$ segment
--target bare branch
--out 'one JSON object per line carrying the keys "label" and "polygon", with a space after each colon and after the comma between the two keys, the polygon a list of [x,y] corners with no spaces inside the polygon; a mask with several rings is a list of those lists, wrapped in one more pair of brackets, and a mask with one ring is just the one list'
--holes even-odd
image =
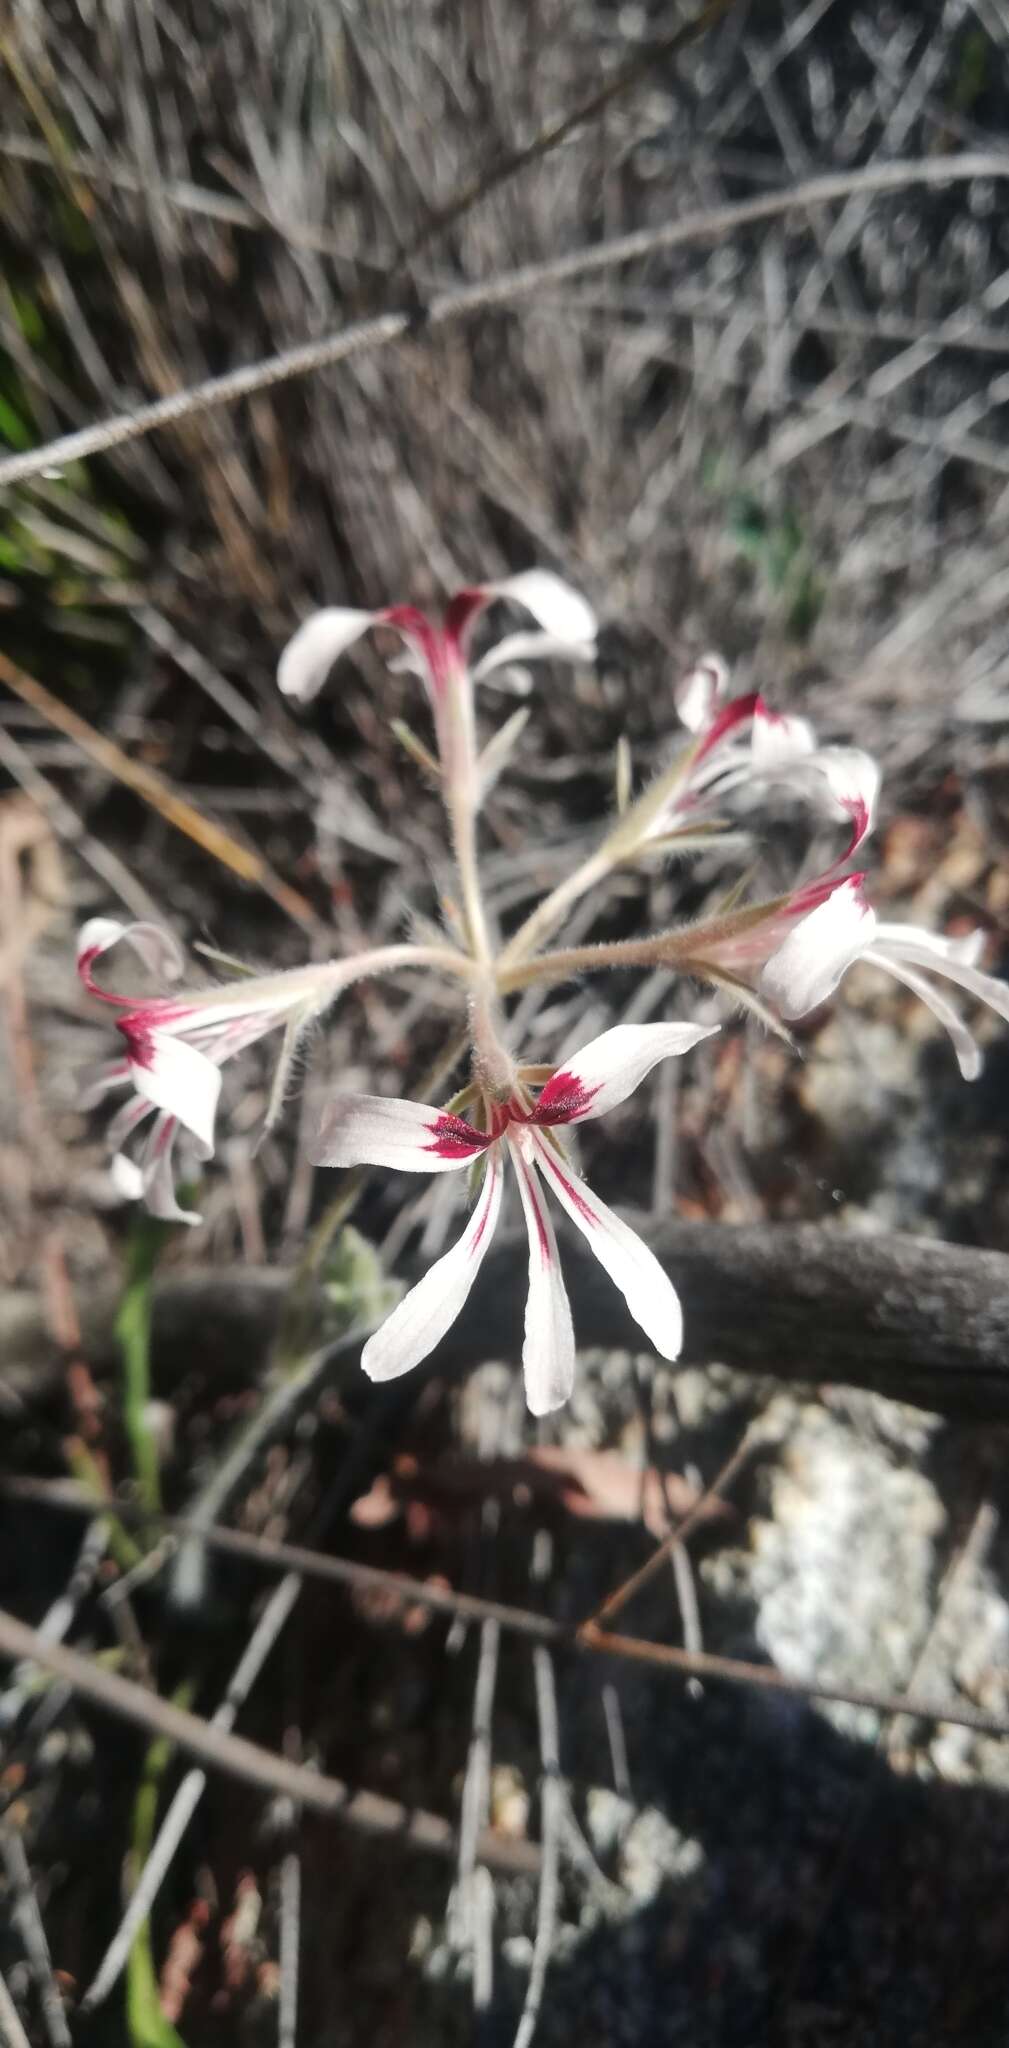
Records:
{"label": "bare branch", "polygon": [[276,385],[461,318],[503,307],[568,280],[622,265],[659,251],[717,239],[741,227],[849,198],[981,179],[1009,178],[1009,156],[1005,152],[979,151],[868,166],[856,171],[813,178],[798,185],[626,234],[435,295],[430,301],[348,324],[328,335],[207,380],[188,391],[172,393],[145,406],[62,437],[34,451],[17,454],[0,463],[0,487],[111,449]]}
{"label": "bare branch", "polygon": [[[164,1738],[213,1767],[268,1793],[284,1795],[310,1810],[372,1835],[394,1836],[413,1847],[449,1858],[456,1853],[456,1833],[450,1822],[421,1808],[411,1808],[367,1790],[354,1790],[335,1777],[322,1775],[234,1734],[213,1727],[195,1715],[65,1645],[41,1642],[37,1632],[5,1611],[0,1611],[0,1656],[15,1660],[31,1659],[101,1710]],[[533,1845],[504,1838],[489,1829],[479,1840],[478,1853],[490,1868],[510,1874],[533,1874],[539,1869],[539,1852]]]}
{"label": "bare branch", "polygon": [[[712,1362],[792,1382],[852,1384],[959,1419],[1009,1418],[1009,1255],[895,1233],[869,1238],[819,1224],[730,1226],[669,1220],[642,1231],[677,1286],[685,1312],[684,1364]],[[230,1359],[250,1372],[261,1366],[278,1327],[291,1277],[281,1270],[238,1267],[168,1275],[154,1290],[154,1375],[168,1388],[181,1359],[217,1374]],[[491,1357],[520,1357],[522,1297],[515,1285],[519,1241],[505,1238],[491,1250],[470,1303],[435,1355],[431,1370],[460,1371]],[[0,1377],[28,1404],[44,1398],[58,1383],[62,1365],[31,1296],[0,1296]],[[584,1345],[622,1347],[629,1340],[625,1305],[594,1261],[574,1247],[567,1259],[576,1332]],[[304,1375],[304,1399],[312,1398],[327,1373],[355,1380],[361,1333],[318,1352]],[[85,1345],[94,1364],[113,1360],[110,1299],[82,1297]],[[290,1392],[284,1418],[298,1412],[300,1387]]]}
{"label": "bare branch", "polygon": [[[533,1643],[642,1663],[683,1679],[700,1678],[836,1704],[864,1707],[874,1712],[966,1727],[975,1732],[1009,1738],[1009,1720],[970,1707],[786,1677],[770,1666],[620,1635],[599,1628],[593,1619],[574,1627],[543,1615],[378,1568],[229,1530],[200,1528],[201,1539],[213,1547],[274,1569],[296,1569],[303,1577],[379,1590],[436,1612],[478,1622],[491,1621]],[[373,1832],[400,1831],[390,1814],[403,1811],[387,1800],[377,1801],[382,1813],[372,1816],[373,1794],[351,1794],[341,1786],[344,1805],[332,1794],[338,1780],[322,1779],[248,1743],[241,1743],[237,1761],[231,1751],[235,1738],[206,1741],[205,1724],[154,1698],[147,1690],[114,1680],[86,1659],[56,1646],[39,1647],[36,1633],[0,1611],[0,1656],[28,1656],[113,1711],[120,1711],[115,1687],[125,1686],[130,1719],[137,1719],[226,1768]],[[12,1478],[0,1483],[0,1497],[30,1501],[75,1513],[93,1513],[94,1501],[67,1482]],[[405,1838],[450,1854],[456,1841],[446,1822],[420,1814],[420,1833],[403,1827]],[[137,1519],[187,1535],[186,1522],[123,1505],[123,1519]],[[306,1798],[301,1788],[306,1777],[322,1796]],[[493,1867],[494,1859],[480,1840],[477,1854]],[[157,1720],[146,1719],[145,1705],[157,1709]],[[245,1752],[251,1752],[255,1767],[245,1768]],[[298,1787],[291,1791],[290,1772],[295,1771]],[[191,1725],[200,1731],[197,1741],[190,1740]]]}

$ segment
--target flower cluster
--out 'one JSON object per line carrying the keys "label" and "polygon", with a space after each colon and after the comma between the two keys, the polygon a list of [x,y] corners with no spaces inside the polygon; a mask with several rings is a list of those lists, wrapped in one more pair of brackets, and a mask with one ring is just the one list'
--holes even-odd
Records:
{"label": "flower cluster", "polygon": [[[475,686],[495,674],[525,688],[524,663],[541,658],[584,664],[595,658],[596,622],[585,600],[548,572],[534,570],[458,592],[438,620],[407,604],[367,611],[328,607],[305,621],[282,654],[278,680],[284,694],[304,704],[317,694],[335,661],[372,631],[389,633],[400,647],[394,664],[420,679],[433,730],[433,751],[409,733],[409,745],[438,777],[458,879],[452,940],[413,941],[186,991],[176,941],[153,925],[94,918],[81,931],[77,967],[87,991],[116,1009],[121,1051],[86,1082],[83,1106],[118,1088],[127,1094],[109,1129],[115,1185],[164,1218],[200,1221],[176,1201],[175,1156],[181,1137],[201,1162],[212,1156],[223,1067],[270,1033],[281,1037],[266,1123],[279,1115],[295,1054],[306,1033],[352,983],[372,975],[423,969],[455,987],[468,1022],[471,1076],[450,1106],[344,1093],[328,1104],[309,1152],[320,1167],[368,1165],[417,1173],[468,1172],[474,1200],[464,1229],[367,1341],[362,1362],[373,1380],[407,1372],[437,1347],[470,1295],[499,1219],[510,1166],[526,1227],[530,1259],[523,1364],[529,1408],[543,1415],[567,1400],[574,1379],[575,1343],[547,1194],[582,1233],[657,1354],[672,1361],[682,1348],[682,1319],[674,1284],[642,1239],[592,1192],[570,1157],[565,1132],[622,1104],[660,1061],[685,1054],[718,1027],[682,1022],[614,1026],[554,1071],[524,1065],[510,1044],[509,999],[520,990],[616,967],[664,965],[723,990],[772,1021],[802,1018],[825,1000],[858,962],[883,969],[928,1005],[949,1036],[965,1079],[981,1071],[978,1041],[939,983],[949,982],[1009,1022],[1009,986],[981,969],[984,935],[947,936],[877,917],[853,862],[874,826],[879,794],[878,766],[859,748],[820,744],[805,720],[780,715],[756,692],[731,696],[725,664],[709,655],[677,686],[676,705],[686,738],[676,756],[635,799],[629,793],[595,848],[505,940],[494,930],[481,885],[477,826],[483,797],[509,758],[526,714],[520,713],[478,749]],[[775,899],[723,908],[693,924],[610,944],[558,947],[552,944],[573,906],[616,869],[752,832],[754,810],[782,791],[837,823],[845,841],[826,869]],[[102,956],[123,943],[161,986],[146,1000],[105,988],[94,973]],[[474,663],[470,647],[481,616],[498,604],[520,606],[535,623],[507,633]]]}

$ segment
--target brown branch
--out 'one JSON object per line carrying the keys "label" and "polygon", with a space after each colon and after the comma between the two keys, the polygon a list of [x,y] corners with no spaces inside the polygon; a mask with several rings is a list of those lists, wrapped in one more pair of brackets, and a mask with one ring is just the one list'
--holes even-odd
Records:
{"label": "brown branch", "polygon": [[88,723],[83,717],[0,651],[0,681],[72,742],[106,773],[134,792],[174,829],[180,831],[232,872],[260,888],[302,929],[314,933],[318,922],[308,902],[274,873],[261,855],[208,818],[147,763],[126,753],[117,743]]}
{"label": "brown branch", "polygon": [[[122,1509],[124,1520],[139,1520],[183,1537],[196,1531],[208,1546],[273,1571],[295,1571],[303,1578],[380,1591],[435,1612],[479,1623],[492,1622],[522,1638],[549,1648],[638,1662],[681,1679],[698,1678],[831,1703],[863,1707],[882,1715],[906,1715],[923,1721],[944,1722],[1002,1738],[1009,1737],[1009,1720],[954,1700],[945,1702],[790,1677],[773,1667],[603,1630],[593,1618],[580,1625],[562,1622],[544,1614],[462,1592],[406,1574],[217,1526],[197,1525],[163,1514],[153,1515],[134,1504]],[[94,1500],[68,1482],[10,1478],[0,1484],[0,1496],[78,1514],[94,1514]],[[180,1715],[141,1687],[117,1679],[137,1701],[129,1716],[193,1749],[195,1745],[166,1727],[161,1714]],[[290,1793],[289,1782],[271,1774],[301,1768],[245,1743],[258,1762],[254,1781]],[[106,1672],[75,1653],[73,1659],[87,1681],[77,1689],[117,1710],[105,1687]],[[218,1746],[217,1733],[191,1715],[180,1716],[210,1737],[195,1752],[230,1769],[234,1761],[226,1747]],[[0,1612],[0,1654],[21,1654],[55,1671],[48,1646],[8,1652],[4,1632],[11,1618]],[[439,1849],[446,1838],[454,1842],[447,1822],[423,1814],[418,1818],[438,1832],[438,1838],[421,1844]],[[356,1811],[339,1808],[346,1818],[357,1819],[357,1802],[369,1813],[376,1795],[351,1794],[339,1787]],[[394,1830],[414,1839],[404,1827],[404,1810],[383,1799],[377,1805],[401,1816]],[[357,1823],[387,1833],[394,1823],[363,1818]],[[339,1782],[307,1774],[314,1786],[333,1787]],[[96,1673],[103,1687],[102,1700],[89,1681]],[[31,1631],[13,1623],[30,1644],[37,1640]],[[158,1719],[145,1718],[145,1703],[157,1710]],[[331,1795],[321,1810],[334,1811]],[[55,1674],[73,1680],[62,1667]],[[479,1858],[491,1861],[480,1845]],[[237,1776],[251,1775],[235,1765]]]}
{"label": "brown branch", "polygon": [[[684,1364],[721,1362],[738,1369],[800,1383],[837,1382],[861,1387],[960,1419],[1009,1420],[1009,1255],[904,1235],[857,1236],[829,1226],[763,1224],[739,1227],[671,1220],[645,1234],[682,1295],[685,1325]],[[283,1271],[236,1267],[168,1275],[155,1290],[154,1374],[167,1389],[180,1368],[248,1374],[261,1366],[277,1330],[290,1279]],[[489,1357],[519,1358],[523,1308],[522,1247],[512,1238],[493,1248],[466,1310],[435,1356],[433,1369],[463,1370]],[[30,1296],[0,1296],[0,1381],[26,1403],[52,1391],[60,1368]],[[623,1301],[594,1260],[569,1245],[564,1258],[580,1342],[618,1348],[638,1341]],[[81,1301],[85,1343],[93,1363],[112,1359],[112,1298]],[[353,1384],[357,1382],[356,1350],[345,1341],[332,1349],[332,1364]]]}
{"label": "brown branch", "polygon": [[[211,1724],[64,1645],[43,1640],[35,1630],[0,1609],[0,1656],[17,1661],[29,1659],[100,1709],[170,1741],[200,1760],[265,1792],[284,1795],[306,1808],[370,1834],[394,1836],[414,1847],[447,1857],[456,1854],[456,1833],[449,1820],[365,1790],[354,1791],[337,1778],[325,1776]],[[489,1829],[480,1836],[479,1855],[488,1866],[510,1874],[535,1874],[539,1867],[539,1850],[531,1843],[510,1840]]]}

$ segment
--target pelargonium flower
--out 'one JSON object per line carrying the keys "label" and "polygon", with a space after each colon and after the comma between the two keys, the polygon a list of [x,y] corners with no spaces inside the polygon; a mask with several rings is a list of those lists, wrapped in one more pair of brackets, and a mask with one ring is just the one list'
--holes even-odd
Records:
{"label": "pelargonium flower", "polygon": [[774,712],[758,692],[727,698],[728,670],[718,655],[706,655],[677,686],[676,703],[681,721],[695,737],[694,747],[661,775],[617,828],[614,837],[636,841],[637,847],[658,844],[675,846],[706,830],[729,796],[742,791],[763,791],[772,781],[841,812],[850,820],[851,842],[833,866],[842,866],[873,827],[880,780],[877,764],[860,749],[832,745],[820,746],[807,720]]}
{"label": "pelargonium flower", "polygon": [[483,1176],[476,1202],[462,1236],[412,1288],[366,1344],[361,1363],[374,1381],[398,1378],[429,1355],[462,1311],[487,1252],[500,1211],[506,1159],[516,1174],[529,1243],[529,1275],[523,1365],[528,1406],[536,1416],[548,1413],[568,1400],[574,1380],[575,1348],[569,1304],[543,1188],[548,1188],[584,1236],[658,1354],[675,1360],[682,1345],[682,1315],[674,1286],[642,1239],[594,1194],[567,1159],[557,1132],[605,1114],[625,1100],[660,1060],[686,1052],[715,1028],[682,1023],[616,1026],[589,1043],[546,1083],[535,1102],[520,1070],[512,1093],[504,1103],[483,1098],[484,1129],[453,1113],[408,1100],[346,1094],[330,1104],[311,1156],[318,1166],[378,1165],[416,1172],[457,1171],[482,1161]]}
{"label": "pelargonium flower", "polygon": [[512,632],[496,643],[471,670],[471,681],[477,682],[517,661],[551,657],[575,662],[594,658],[597,622],[585,599],[548,571],[530,570],[499,581],[463,588],[449,600],[440,623],[412,605],[396,605],[373,611],[328,606],[307,618],[284,649],[277,672],[280,691],[306,703],[319,692],[335,660],[371,629],[385,626],[397,632],[405,643],[407,663],[423,681],[439,731],[453,682],[466,672],[469,642],[476,621],[491,604],[506,601],[522,607],[536,619],[539,631]]}
{"label": "pelargonium flower", "polygon": [[[822,873],[772,901],[733,909],[704,921],[698,931],[695,955],[691,955],[691,931],[676,935],[678,964],[712,971],[713,980],[722,976],[742,989],[758,975],[760,992],[777,1003],[776,984],[769,963],[780,954],[792,935],[807,927],[813,914],[833,901],[831,930],[839,935],[851,929],[852,905],[862,905],[864,875],[841,872],[873,827],[879,782],[876,764],[858,749],[830,748],[796,757],[798,767],[805,763],[825,781],[833,801],[849,820],[850,838],[845,848]],[[792,748],[792,738],[758,742]],[[804,1015],[804,1010],[784,1009],[786,1016]]]}
{"label": "pelargonium flower", "polygon": [[848,816],[853,834],[850,843],[834,865],[844,864],[873,827],[880,780],[878,767],[870,756],[860,749],[832,745],[820,746],[808,720],[775,712],[757,692],[722,701],[728,674],[716,657],[708,657],[682,686],[678,704],[682,721],[698,736],[686,786],[687,809],[718,804],[736,789],[778,781],[800,794],[824,798]]}
{"label": "pelargonium flower", "polygon": [[[224,1063],[281,1026],[286,1036],[272,1091],[268,1122],[282,1100],[284,1084],[300,1038],[337,993],[363,971],[360,960],[319,963],[272,975],[238,979],[228,985],[140,998],[103,989],[94,979],[95,963],[120,941],[131,947],[151,973],[162,981],[177,981],[183,972],[183,955],[171,934],[148,922],[123,923],[96,917],[82,927],[77,947],[77,969],[88,993],[120,1010],[115,1023],[124,1043],[122,1053],[87,1076],[80,1106],[86,1109],[119,1087],[132,1091],[110,1126],[114,1182],[124,1198],[143,1198],[149,1211],[167,1220],[197,1224],[199,1215],[183,1210],[174,1199],[173,1154],[180,1129],[187,1131],[198,1159],[213,1154],[215,1120]],[[141,1125],[154,1118],[137,1162],[120,1149]]]}
{"label": "pelargonium flower", "polygon": [[1009,1022],[1009,985],[977,967],[986,942],[980,930],[958,937],[943,936],[909,924],[880,921],[864,896],[861,876],[852,876],[798,920],[764,965],[760,979],[761,992],[776,1004],[784,1016],[798,1019],[831,995],[848,969],[860,960],[882,968],[922,999],[950,1035],[963,1078],[975,1080],[982,1068],[982,1056],[976,1040],[946,996],[933,985],[932,976],[954,983]]}

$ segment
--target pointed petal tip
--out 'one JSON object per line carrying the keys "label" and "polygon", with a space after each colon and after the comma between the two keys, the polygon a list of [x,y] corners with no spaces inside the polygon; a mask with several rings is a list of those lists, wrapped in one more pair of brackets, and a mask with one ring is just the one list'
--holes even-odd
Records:
{"label": "pointed petal tip", "polygon": [[686,1022],[614,1026],[581,1049],[550,1079],[542,1091],[530,1122],[542,1125],[575,1123],[605,1115],[631,1095],[660,1061],[687,1053],[699,1042],[717,1033],[721,1026]]}
{"label": "pointed petal tip", "polygon": [[682,1350],[683,1334],[682,1310],[676,1290],[658,1259],[641,1237],[600,1199],[585,1181],[576,1179],[554,1155],[543,1138],[535,1139],[537,1164],[550,1189],[585,1238],[589,1248],[622,1294],[632,1315],[658,1355],[673,1362]]}
{"label": "pointed petal tip", "polygon": [[681,723],[692,733],[699,734],[705,729],[713,716],[717,705],[727,691],[729,676],[728,666],[718,653],[708,652],[697,661],[692,668],[677,684],[674,691],[674,701]]}
{"label": "pointed petal tip", "polygon": [[461,1313],[493,1237],[500,1210],[503,1178],[500,1156],[492,1150],[479,1194],[468,1223],[459,1240],[428,1270],[366,1342],[362,1354],[362,1368],[375,1384],[398,1378],[429,1356]]}
{"label": "pointed petal tip", "polygon": [[90,971],[96,961],[122,941],[130,946],[153,976],[161,980],[177,980],[184,970],[184,955],[173,933],[152,921],[138,920],[128,922],[97,916],[85,922],[78,935],[76,952],[77,970],[89,991],[101,994],[106,992],[94,988]]}
{"label": "pointed petal tip", "polygon": [[334,662],[362,636],[377,619],[375,613],[350,608],[327,607],[309,616],[297,630],[280,655],[277,673],[278,686],[283,694],[303,703],[311,702],[322,687]]}
{"label": "pointed petal tip", "polygon": [[594,644],[598,631],[598,623],[592,609],[581,594],[553,573],[539,569],[531,569],[494,583],[481,586],[485,600],[506,599],[521,605],[533,615],[545,632],[560,642]]}

